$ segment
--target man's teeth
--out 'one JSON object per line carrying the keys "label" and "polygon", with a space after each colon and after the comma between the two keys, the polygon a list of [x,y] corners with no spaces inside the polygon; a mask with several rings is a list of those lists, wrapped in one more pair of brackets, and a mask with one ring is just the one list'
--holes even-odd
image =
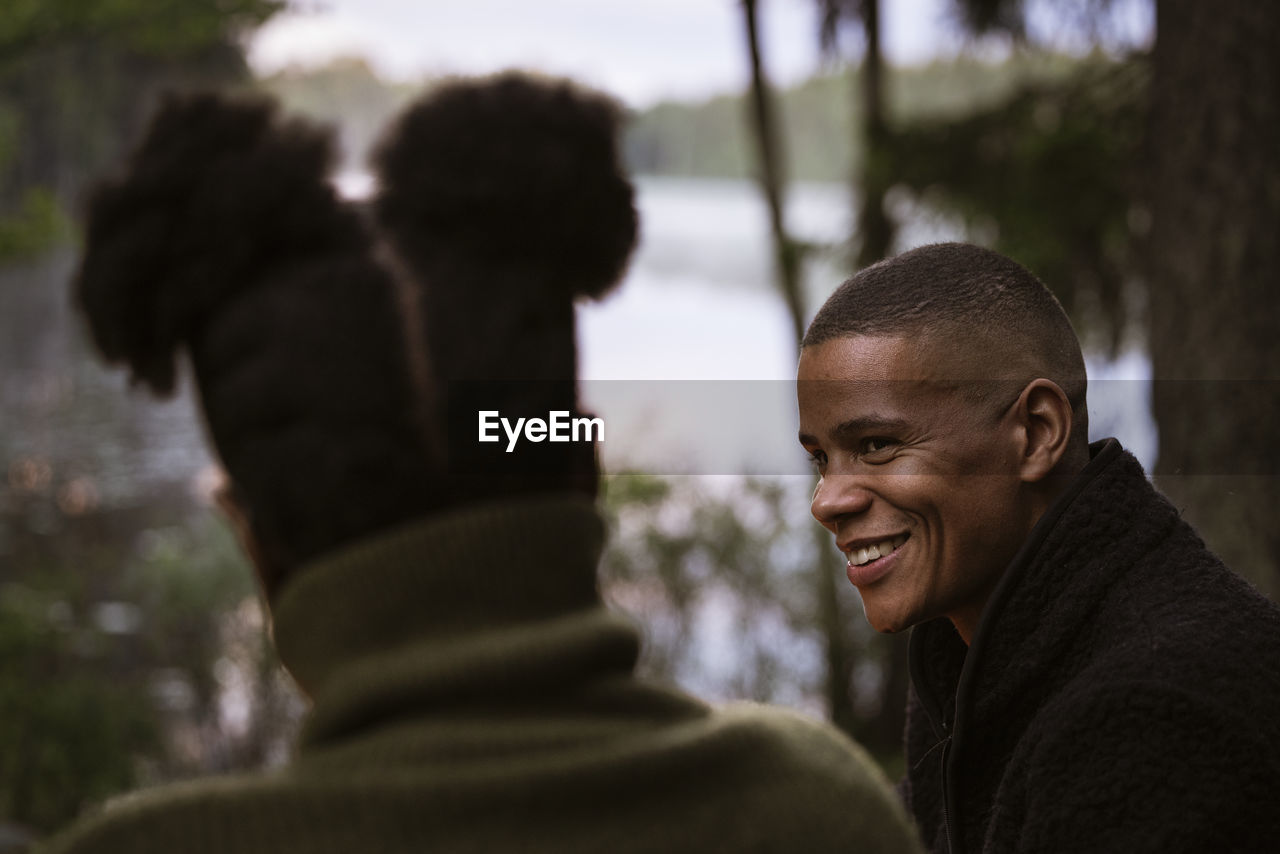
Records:
{"label": "man's teeth", "polygon": [[865,547],[850,550],[847,554],[848,561],[851,565],[858,566],[887,555],[901,546],[907,539],[906,534],[897,536]]}

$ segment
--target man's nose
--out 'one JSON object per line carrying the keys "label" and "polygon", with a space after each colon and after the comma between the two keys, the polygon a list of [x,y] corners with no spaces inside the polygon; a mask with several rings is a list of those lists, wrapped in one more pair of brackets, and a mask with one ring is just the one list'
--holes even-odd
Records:
{"label": "man's nose", "polygon": [[872,504],[872,493],[867,488],[863,479],[852,475],[828,475],[819,480],[811,502],[811,511],[816,520],[833,531],[842,517],[865,512]]}

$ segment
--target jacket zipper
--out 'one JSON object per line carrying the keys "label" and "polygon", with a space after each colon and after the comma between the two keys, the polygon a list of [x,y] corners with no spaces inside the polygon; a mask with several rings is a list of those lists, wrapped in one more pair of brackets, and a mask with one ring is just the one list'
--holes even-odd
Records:
{"label": "jacket zipper", "polygon": [[947,781],[947,760],[951,745],[950,735],[942,750],[942,815],[945,837],[947,854],[952,854],[953,850],[950,813],[948,808],[949,792]]}
{"label": "jacket zipper", "polygon": [[952,831],[951,827],[950,790],[948,768],[948,762],[953,741],[953,735],[949,726],[944,719],[942,726],[946,739],[941,752],[941,775],[942,817],[947,854],[954,854]]}

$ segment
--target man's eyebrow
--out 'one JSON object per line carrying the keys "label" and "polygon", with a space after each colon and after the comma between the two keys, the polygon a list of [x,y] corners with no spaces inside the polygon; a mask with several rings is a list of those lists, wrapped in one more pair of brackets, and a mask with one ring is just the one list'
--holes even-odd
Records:
{"label": "man's eyebrow", "polygon": [[838,424],[832,431],[835,436],[842,436],[880,431],[893,433],[902,431],[909,425],[905,419],[884,415],[870,414],[849,419]]}
{"label": "man's eyebrow", "polygon": [[[899,433],[909,428],[909,423],[904,419],[886,415],[871,414],[848,419],[835,426],[830,433],[837,438],[842,438],[876,432]],[[819,443],[816,438],[806,433],[801,432],[798,436],[799,442],[803,445],[815,445]]]}

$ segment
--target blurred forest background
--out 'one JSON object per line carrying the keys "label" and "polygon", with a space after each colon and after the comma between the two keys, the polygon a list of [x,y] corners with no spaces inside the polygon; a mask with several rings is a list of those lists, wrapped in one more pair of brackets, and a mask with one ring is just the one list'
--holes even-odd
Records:
{"label": "blurred forest background", "polygon": [[[953,0],[967,32],[1000,36],[1013,48],[996,58],[966,51],[924,67],[890,68],[880,54],[880,0],[819,0],[827,71],[784,91],[771,86],[758,32],[757,0],[740,2],[742,50],[753,59],[751,89],[696,103],[663,103],[633,114],[624,144],[635,174],[752,183],[766,207],[777,309],[797,334],[835,282],[814,269],[848,271],[903,248],[913,218],[941,216],[957,235],[1009,252],[1054,287],[1095,354],[1140,350],[1152,364],[1158,482],[1227,562],[1274,598],[1280,595],[1280,452],[1274,440],[1280,396],[1280,62],[1280,5],[1155,0],[1155,44],[1117,47],[1105,28],[1107,0],[1045,0],[1098,48],[1082,55],[1053,55],[1027,37],[1027,4],[1016,0]],[[126,150],[160,89],[210,85],[267,89],[293,108],[338,122],[354,168],[385,119],[421,89],[385,83],[358,59],[254,80],[243,58],[244,37],[287,5],[273,0],[102,0],[6,0],[0,14],[0,848],[46,834],[94,803],[129,787],[281,762],[304,706],[274,662],[249,570],[207,500],[217,474],[191,422],[190,401],[143,407],[92,356],[68,301],[76,245],[75,216],[87,183]],[[905,637],[877,637],[867,627],[827,535],[808,518],[805,488],[774,478],[711,480],[640,472],[608,477],[605,501],[613,533],[601,582],[608,598],[637,617],[646,632],[645,669],[713,697],[771,700],[824,714],[865,743],[897,775],[906,687]],[[813,241],[795,228],[787,200],[797,181],[838,183],[849,194],[850,228],[838,241]]]}

